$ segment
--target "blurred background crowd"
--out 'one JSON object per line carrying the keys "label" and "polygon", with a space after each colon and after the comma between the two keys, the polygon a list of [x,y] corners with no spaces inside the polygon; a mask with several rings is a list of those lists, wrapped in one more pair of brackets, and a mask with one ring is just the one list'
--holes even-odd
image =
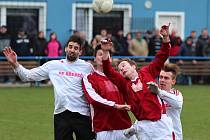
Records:
{"label": "blurred background crowd", "polygon": [[[115,56],[154,56],[160,48],[162,40],[159,29],[149,30],[145,32],[135,31],[137,32],[128,32],[125,36],[123,30],[119,30],[115,35],[112,34],[103,27],[97,35],[88,43],[85,32],[81,32],[76,30],[73,31],[72,34],[80,37],[82,41],[82,45],[81,56],[93,56],[96,45],[103,39],[107,38],[112,40],[113,44],[112,55]],[[51,57],[55,58],[60,56],[64,56],[64,50],[65,46],[62,46],[59,40],[59,38],[55,32],[50,33],[49,39],[46,38],[43,31],[40,31],[37,36],[29,36],[26,30],[22,29],[19,29],[17,35],[14,36],[10,35],[6,26],[0,26],[0,56],[3,56],[2,50],[6,47],[10,46],[16,52],[18,56],[42,56]],[[204,28],[199,34],[194,30],[191,31],[188,36],[184,39],[177,35],[175,28],[171,30],[170,38],[171,44],[171,51],[170,56],[199,56],[201,57],[210,56],[210,38],[208,34],[208,29]],[[193,81],[201,84],[206,83],[210,83],[209,77],[194,76]],[[12,80],[6,76],[0,80],[2,82],[8,82],[15,81],[17,80]],[[187,83],[187,79],[182,76],[178,81],[183,84]],[[177,59],[175,62],[180,64],[184,64],[184,60]],[[198,62],[195,60],[190,60],[194,65]],[[42,65],[45,61],[41,61]],[[136,59],[139,60],[146,60],[144,59]]]}
{"label": "blurred background crowd", "polygon": [[[112,54],[115,56],[155,56],[156,52],[160,49],[160,47],[162,40],[158,29],[152,30],[148,30],[145,32],[135,31],[137,32],[129,32],[125,34],[121,29],[114,35],[109,32],[105,29],[101,29],[101,31],[89,42],[87,41],[85,32],[82,32],[74,30],[72,34],[79,36],[83,42],[82,47],[81,56],[93,56],[93,53],[96,46],[101,40],[107,38],[111,39],[113,43],[113,47]],[[10,46],[16,52],[18,56],[41,56],[56,57],[64,55],[64,46],[61,45],[59,38],[55,32],[50,33],[49,40],[47,40],[45,36],[43,31],[40,31],[37,36],[29,36],[24,29],[19,29],[19,30],[16,36],[11,36],[8,32],[9,28],[8,30],[6,26],[0,26],[0,55],[3,56],[2,51],[5,47]],[[208,29],[204,28],[199,34],[193,29],[185,39],[181,39],[181,37],[177,35],[176,29],[172,29],[170,37],[172,47],[170,56],[210,56],[210,38],[208,34]]]}

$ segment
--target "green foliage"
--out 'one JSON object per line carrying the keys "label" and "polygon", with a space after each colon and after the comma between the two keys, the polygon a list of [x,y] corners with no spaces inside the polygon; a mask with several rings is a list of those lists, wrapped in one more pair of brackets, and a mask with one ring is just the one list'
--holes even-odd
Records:
{"label": "green foliage", "polygon": [[[53,140],[53,111],[54,107],[53,103],[54,101],[53,96],[53,92],[52,88],[40,88],[1,88],[0,91],[0,140]],[[182,120],[184,135],[184,140],[208,140],[210,136],[209,130],[210,122],[210,111],[209,107],[210,103],[210,86],[198,86],[177,86],[176,88],[180,90],[184,97],[184,104],[182,114]]]}

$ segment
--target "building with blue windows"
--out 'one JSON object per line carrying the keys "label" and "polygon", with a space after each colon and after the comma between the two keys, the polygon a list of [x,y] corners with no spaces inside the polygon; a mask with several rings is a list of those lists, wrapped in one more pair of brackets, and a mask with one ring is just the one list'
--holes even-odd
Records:
{"label": "building with blue windows", "polygon": [[191,30],[195,30],[200,34],[201,29],[206,28],[210,29],[210,0],[204,0],[200,1],[194,0],[133,0],[114,0],[113,10],[107,14],[99,14],[92,10],[92,0],[0,0],[0,25],[7,25],[9,31],[12,35],[16,33],[19,28],[24,28],[31,35],[37,34],[37,32],[41,30],[45,32],[47,38],[51,32],[56,32],[60,41],[64,44],[68,38],[72,33],[73,30],[83,31],[86,33],[88,40],[92,39],[94,35],[98,34],[102,28],[105,28],[114,35],[118,30],[122,30],[125,32],[145,31],[149,29],[153,29],[165,23],[171,22],[173,28],[177,30],[179,35],[183,38],[189,34]]}

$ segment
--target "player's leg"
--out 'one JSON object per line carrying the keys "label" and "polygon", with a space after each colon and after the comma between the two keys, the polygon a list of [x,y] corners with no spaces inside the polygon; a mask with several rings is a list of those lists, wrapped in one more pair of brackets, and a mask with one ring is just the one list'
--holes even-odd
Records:
{"label": "player's leg", "polygon": [[134,136],[136,135],[134,135],[128,138],[124,136],[126,135],[123,134],[124,130],[112,130],[110,131],[106,131],[98,132],[97,135],[97,139],[95,140],[136,140],[138,139]]}
{"label": "player's leg", "polygon": [[73,140],[73,129],[71,129],[71,128],[68,121],[69,117],[68,119],[68,115],[67,111],[65,111],[59,114],[54,115],[54,140]]}
{"label": "player's leg", "polygon": [[173,140],[172,131],[173,133],[173,126],[171,118],[169,117],[165,114],[164,113],[161,117],[161,119],[152,124],[153,127],[151,128],[153,133],[152,132],[152,137],[153,139],[151,140]]}
{"label": "player's leg", "polygon": [[92,127],[90,117],[82,115],[78,113],[73,113],[72,115],[71,124],[74,128],[74,130],[77,140],[95,140],[95,133],[92,132]]}

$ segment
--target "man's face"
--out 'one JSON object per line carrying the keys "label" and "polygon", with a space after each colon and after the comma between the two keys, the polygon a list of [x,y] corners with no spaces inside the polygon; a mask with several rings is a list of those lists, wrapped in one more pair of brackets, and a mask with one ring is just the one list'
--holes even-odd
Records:
{"label": "man's face", "polygon": [[103,50],[101,48],[99,51],[98,49],[95,57],[95,61],[98,67],[99,64],[100,65],[102,66],[102,62]]}
{"label": "man's face", "polygon": [[78,43],[74,42],[69,42],[65,49],[66,55],[68,60],[72,62],[73,61],[77,60],[79,58],[80,50],[80,45]]}
{"label": "man's face", "polygon": [[1,31],[2,33],[6,33],[7,32],[7,28],[3,27],[2,26]]}
{"label": "man's face", "polygon": [[140,40],[141,38],[142,37],[140,32],[139,32],[137,33],[136,34],[136,39]]}
{"label": "man's face", "polygon": [[41,32],[38,34],[39,38],[44,38],[44,32]]}
{"label": "man's face", "polygon": [[159,79],[159,83],[160,89],[168,91],[170,91],[170,90],[175,83],[176,81],[173,77],[173,76],[172,72],[166,72],[162,70],[160,73]]}
{"label": "man's face", "polygon": [[132,66],[126,61],[122,61],[118,66],[119,71],[122,76],[126,78],[131,80],[132,75],[134,72],[135,70],[136,72],[136,67],[134,65]]}

